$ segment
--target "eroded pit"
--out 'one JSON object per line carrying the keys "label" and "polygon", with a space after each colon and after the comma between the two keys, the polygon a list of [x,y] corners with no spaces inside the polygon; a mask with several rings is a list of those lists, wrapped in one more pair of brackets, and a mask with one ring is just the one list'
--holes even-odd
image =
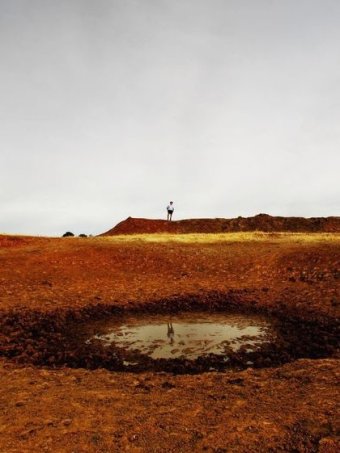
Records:
{"label": "eroded pit", "polygon": [[0,354],[19,363],[29,363],[37,366],[82,368],[91,369],[104,368],[115,371],[143,372],[148,370],[178,373],[195,373],[252,367],[257,368],[275,366],[301,358],[315,358],[334,357],[337,353],[339,325],[336,319],[289,313],[281,308],[277,310],[251,307],[236,300],[227,299],[218,293],[213,293],[200,302],[194,297],[183,299],[176,298],[142,305],[129,310],[125,307],[102,305],[91,306],[82,310],[56,311],[52,313],[44,313],[27,311],[3,314],[0,318]]}

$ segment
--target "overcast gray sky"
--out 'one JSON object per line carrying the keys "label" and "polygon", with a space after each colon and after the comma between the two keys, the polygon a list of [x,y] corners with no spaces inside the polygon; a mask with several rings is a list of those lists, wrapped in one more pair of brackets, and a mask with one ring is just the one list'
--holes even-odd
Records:
{"label": "overcast gray sky", "polygon": [[320,216],[339,215],[340,185],[340,0],[0,0],[0,232],[59,235],[70,229],[75,233],[101,233],[128,216],[164,218],[168,200],[175,200],[175,218],[248,216],[263,212],[275,215]]}

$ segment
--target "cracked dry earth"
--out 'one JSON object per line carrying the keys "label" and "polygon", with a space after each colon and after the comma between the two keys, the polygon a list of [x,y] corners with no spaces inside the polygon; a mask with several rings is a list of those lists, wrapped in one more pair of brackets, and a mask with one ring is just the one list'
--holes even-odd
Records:
{"label": "cracked dry earth", "polygon": [[[31,343],[27,343],[28,322],[32,312],[44,319],[63,319],[64,312],[81,322],[87,310],[94,312],[96,306],[130,309],[174,303],[179,308],[189,300],[191,305],[195,299],[202,305],[223,299],[226,308],[229,300],[245,309],[249,308],[284,314],[306,321],[311,320],[325,326],[335,325],[339,315],[339,271],[340,241],[336,234],[333,240],[299,240],[296,236],[274,237],[268,235],[268,239],[208,242],[148,242],[131,238],[125,241],[104,238],[82,239],[50,239],[0,236],[0,452],[194,452],[336,452],[340,450],[339,433],[339,395],[338,391],[339,361],[335,352],[324,358],[302,358],[277,366],[180,375],[166,372],[113,372],[99,366],[95,369],[71,368],[53,363],[34,366],[35,338],[40,332],[30,331]],[[18,342],[18,353],[10,353],[12,342]],[[20,337],[27,341],[20,351]]]}

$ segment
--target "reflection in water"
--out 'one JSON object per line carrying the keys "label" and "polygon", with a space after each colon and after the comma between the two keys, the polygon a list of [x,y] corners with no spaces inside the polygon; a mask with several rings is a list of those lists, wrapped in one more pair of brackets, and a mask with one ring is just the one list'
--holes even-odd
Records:
{"label": "reflection in water", "polygon": [[170,341],[170,344],[173,344],[174,340],[174,329],[172,323],[173,322],[168,322],[167,325],[168,329],[167,330],[167,335]]}
{"label": "reflection in water", "polygon": [[182,313],[170,318],[166,315],[130,316],[120,320],[114,319],[101,326],[98,333],[93,338],[103,341],[105,346],[112,344],[119,349],[131,351],[136,350],[155,359],[160,358],[181,358],[192,359],[209,354],[227,355],[229,351],[237,351],[241,348],[248,350],[253,350],[259,348],[263,342],[269,341],[270,325],[263,317],[240,314],[210,313]]}

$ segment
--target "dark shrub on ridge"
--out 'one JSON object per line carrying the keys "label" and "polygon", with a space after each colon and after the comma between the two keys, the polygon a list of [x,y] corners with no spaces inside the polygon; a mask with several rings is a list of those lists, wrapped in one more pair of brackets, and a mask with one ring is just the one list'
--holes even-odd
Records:
{"label": "dark shrub on ridge", "polygon": [[74,237],[74,234],[73,233],[68,231],[69,232],[64,233],[62,237]]}

